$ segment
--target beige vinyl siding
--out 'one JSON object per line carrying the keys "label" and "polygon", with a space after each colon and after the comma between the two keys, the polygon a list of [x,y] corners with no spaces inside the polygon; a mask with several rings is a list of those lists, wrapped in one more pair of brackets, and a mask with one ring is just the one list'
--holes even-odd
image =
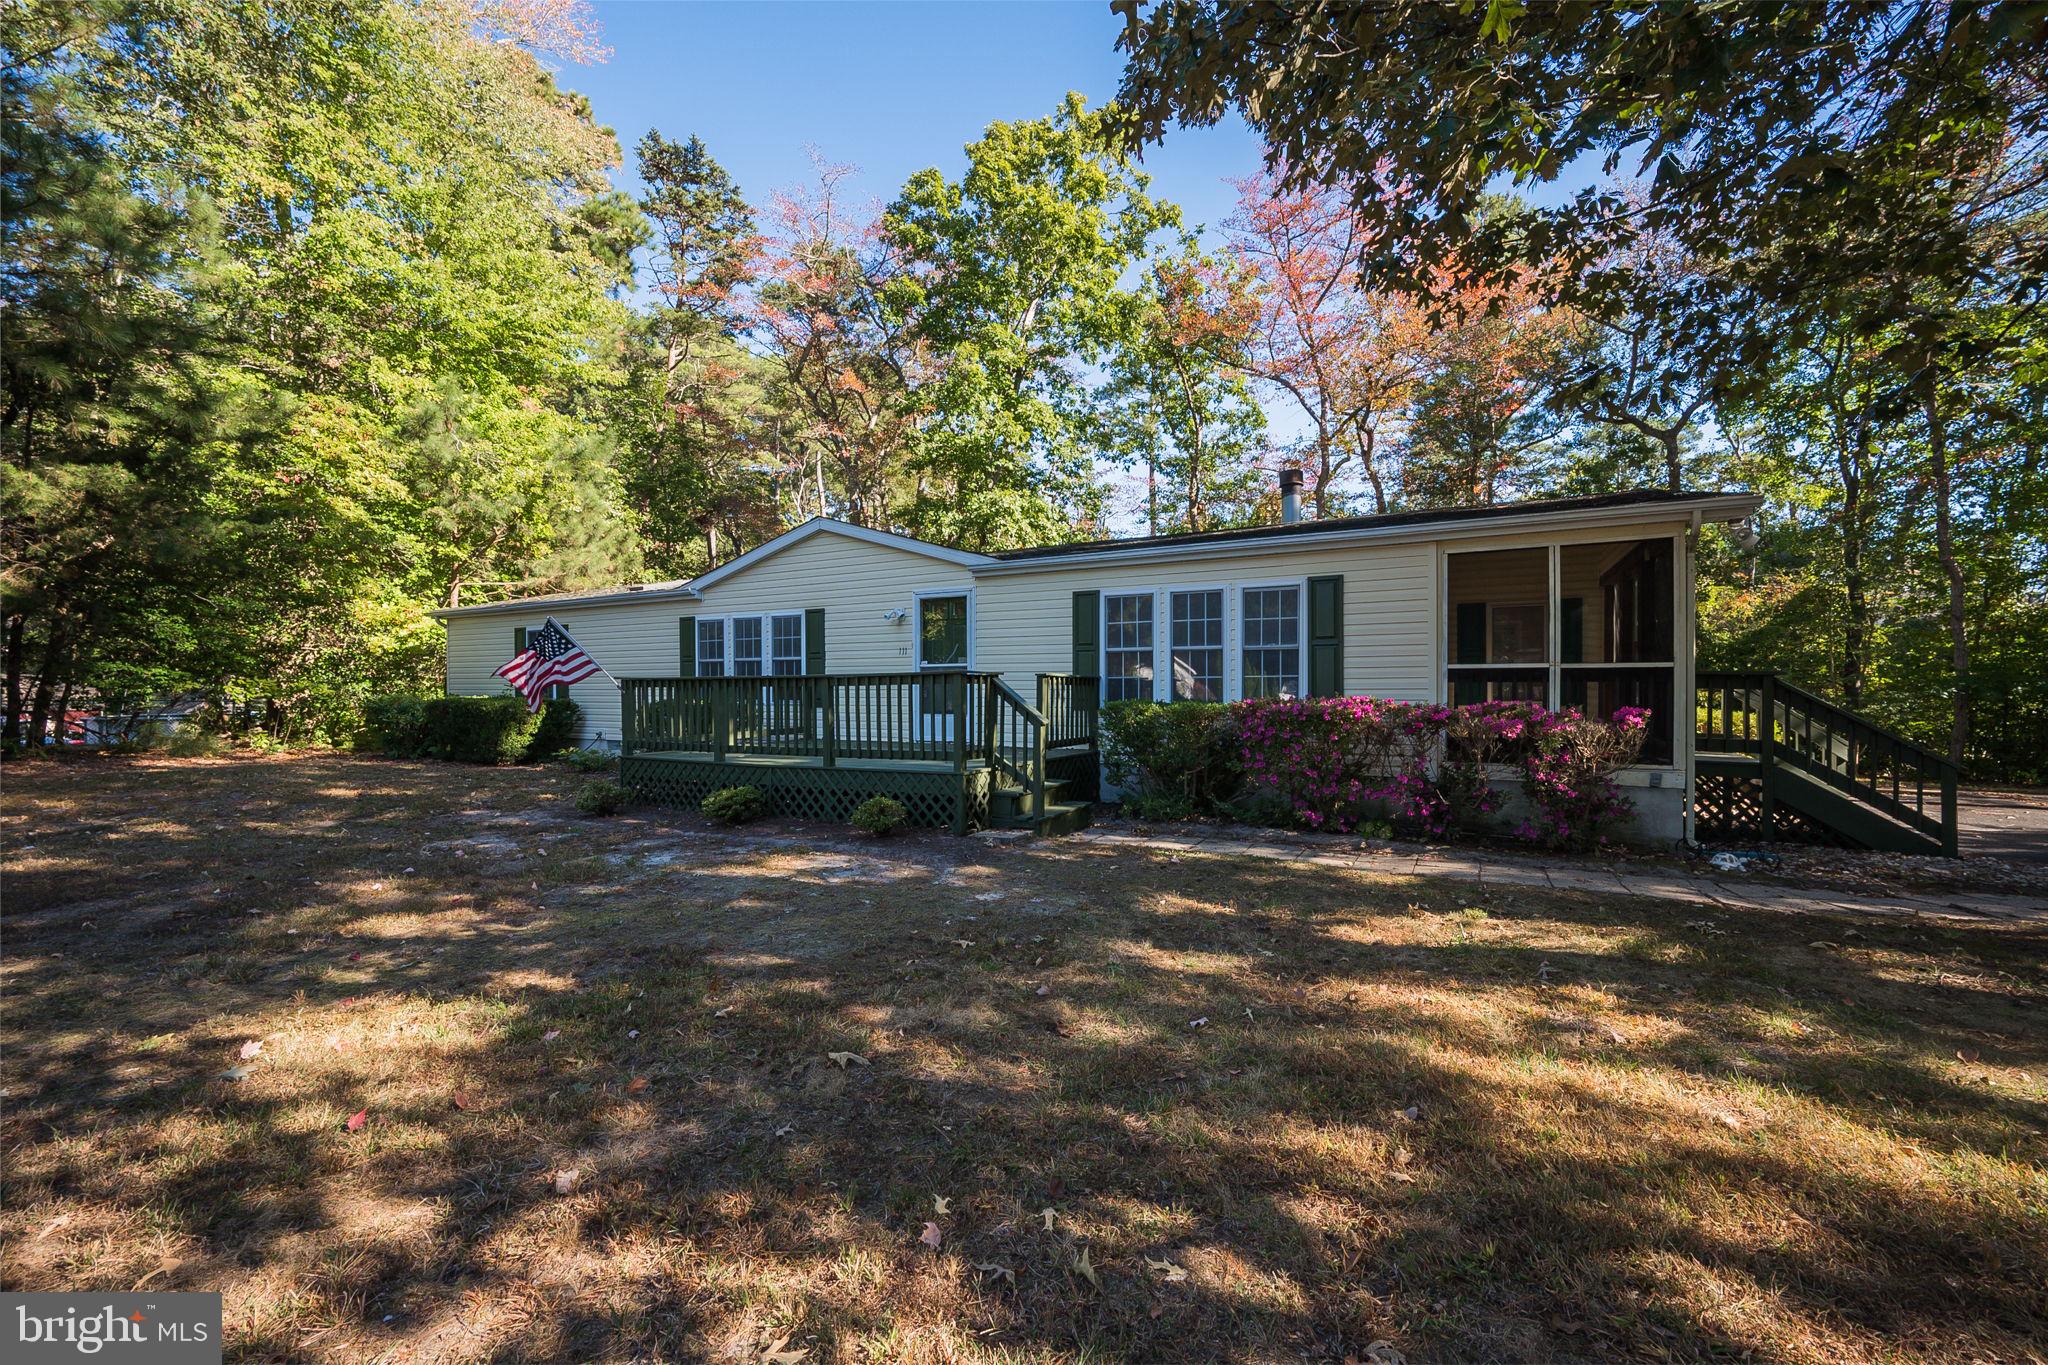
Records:
{"label": "beige vinyl siding", "polygon": [[[492,674],[511,657],[516,627],[539,627],[550,613],[601,666],[616,677],[675,677],[680,670],[680,618],[764,614],[824,608],[826,616],[827,670],[834,674],[912,670],[916,594],[921,591],[969,589],[973,579],[966,568],[922,555],[827,532],[813,536],[705,590],[701,600],[670,600],[589,607],[537,605],[530,613],[498,612],[448,618],[447,686],[454,694],[489,694],[510,690]],[[615,743],[620,737],[620,696],[612,680],[600,674],[572,686],[569,693],[585,710],[582,743]],[[901,621],[885,621],[887,611],[903,610]]]}
{"label": "beige vinyl siding", "polygon": [[[702,600],[675,613],[710,617],[825,608],[827,671],[834,674],[907,672],[914,670],[915,599],[918,592],[965,591],[975,586],[968,568],[905,550],[824,531],[705,589]],[[883,619],[893,609],[905,613],[897,622]]]}
{"label": "beige vinyl siding", "polygon": [[[1386,546],[1325,549],[1231,557],[1211,556],[1141,563],[1100,565],[981,577],[977,583],[978,633],[975,662],[978,669],[1001,672],[1027,696],[1038,672],[1064,672],[1072,667],[1072,594],[1090,589],[1106,594],[1143,589],[1228,588],[1225,645],[1233,677],[1238,667],[1240,604],[1236,589],[1334,574],[1344,576],[1344,678],[1346,691],[1404,700],[1428,701],[1432,695],[1436,580],[1434,545],[1421,542]],[[1162,613],[1155,628],[1163,633],[1168,626]]]}

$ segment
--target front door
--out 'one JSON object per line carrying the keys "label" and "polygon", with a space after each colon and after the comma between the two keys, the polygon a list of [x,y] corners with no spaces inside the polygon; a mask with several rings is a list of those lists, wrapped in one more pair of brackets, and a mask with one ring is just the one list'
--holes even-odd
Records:
{"label": "front door", "polygon": [[925,739],[950,740],[952,717],[963,710],[969,654],[969,599],[965,593],[921,595],[917,600],[917,670],[926,676],[919,684],[919,710]]}

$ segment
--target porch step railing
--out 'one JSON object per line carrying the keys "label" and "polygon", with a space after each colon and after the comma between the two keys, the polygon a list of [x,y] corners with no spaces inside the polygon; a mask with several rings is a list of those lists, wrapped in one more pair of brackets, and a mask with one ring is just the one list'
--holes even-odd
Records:
{"label": "porch step railing", "polygon": [[[1696,752],[1702,757],[1724,755],[1754,758],[1762,778],[1761,823],[1767,839],[1772,835],[1775,804],[1786,791],[1776,772],[1782,767],[1850,797],[1950,856],[1957,856],[1957,768],[1952,762],[1772,674],[1703,671],[1696,677]],[[1856,837],[1858,830],[1838,831]]]}
{"label": "porch step railing", "polygon": [[1068,673],[1045,673],[1037,675],[1036,708],[1045,719],[1048,729],[1047,743],[1050,748],[1096,747],[1099,706],[1099,678]]}

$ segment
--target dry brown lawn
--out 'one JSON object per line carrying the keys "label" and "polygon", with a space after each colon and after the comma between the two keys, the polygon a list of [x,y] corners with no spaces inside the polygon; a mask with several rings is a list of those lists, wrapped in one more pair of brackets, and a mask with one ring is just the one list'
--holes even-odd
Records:
{"label": "dry brown lawn", "polygon": [[2041,1360],[2048,1354],[2048,990],[2039,928],[1676,912],[1666,903],[1475,889],[1285,863],[925,836],[875,844],[816,827],[716,832],[691,815],[576,816],[573,775],[304,756],[296,759],[31,761],[5,770],[5,1288],[222,1290],[231,1360],[1301,1361],[1478,1359]]}

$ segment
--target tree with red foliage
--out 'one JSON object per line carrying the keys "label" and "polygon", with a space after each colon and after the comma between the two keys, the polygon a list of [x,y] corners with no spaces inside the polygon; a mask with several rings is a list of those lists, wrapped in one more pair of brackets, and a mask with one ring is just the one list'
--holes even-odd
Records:
{"label": "tree with red foliage", "polygon": [[1369,489],[1373,511],[1386,512],[1391,504],[1389,472],[1383,467],[1385,439],[1406,395],[1418,377],[1425,331],[1419,311],[1401,295],[1369,291],[1359,286],[1360,264],[1375,241],[1345,192],[1321,188],[1285,191],[1271,176],[1259,175],[1238,181],[1238,211],[1229,224],[1229,251],[1246,273],[1255,312],[1246,350],[1246,369],[1266,390],[1305,417],[1309,430],[1297,457],[1305,472],[1310,503],[1318,517],[1342,510],[1344,483],[1357,478]]}

